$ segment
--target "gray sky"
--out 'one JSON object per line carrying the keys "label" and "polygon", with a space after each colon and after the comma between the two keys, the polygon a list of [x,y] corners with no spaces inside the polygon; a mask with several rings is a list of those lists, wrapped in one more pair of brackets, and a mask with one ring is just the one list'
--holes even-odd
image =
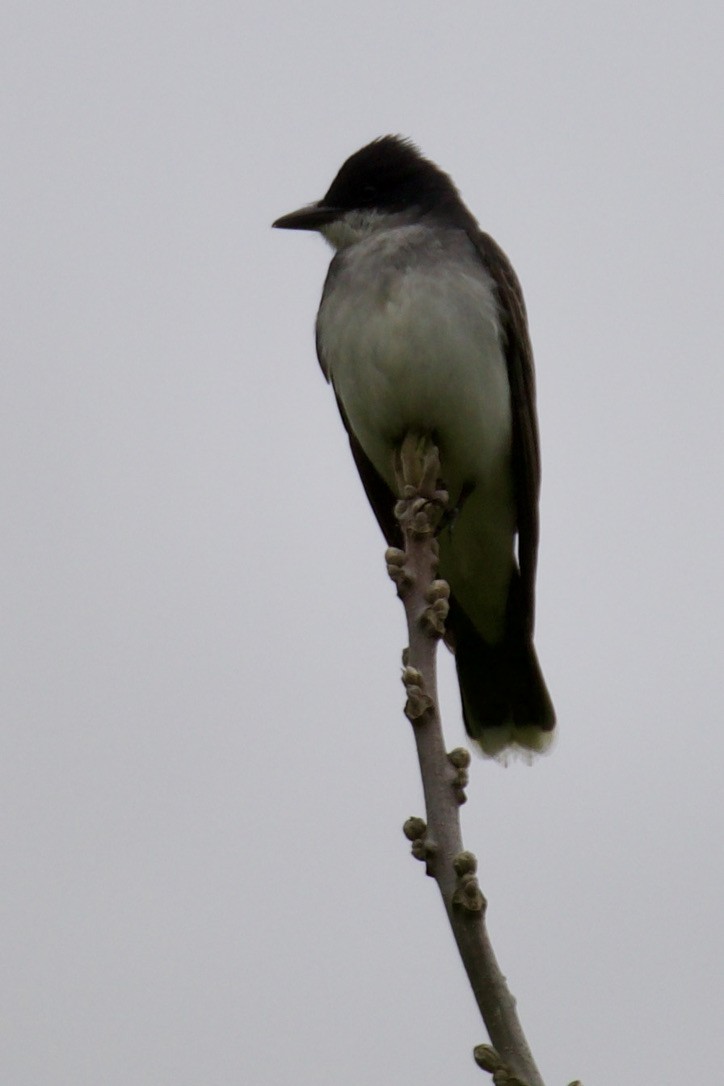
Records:
{"label": "gray sky", "polygon": [[[271,232],[272,218],[322,194],[344,158],[377,134],[403,132],[453,175],[474,213],[510,254],[525,288],[537,361],[544,470],[537,644],[561,722],[555,753],[532,768],[475,762],[464,819],[465,844],[478,854],[492,937],[546,1082],[593,1085],[711,1081],[719,1070],[724,998],[723,884],[722,491],[723,88],[721,3],[399,3],[50,3],[5,2],[0,29],[4,142],[0,437],[3,678],[1,693],[2,977],[0,1080],[8,1086],[202,1086],[481,1082],[469,1052],[484,1036],[432,883],[409,857],[400,824],[423,807],[399,678],[403,615],[384,573],[382,542],[355,475],[335,408],[315,361],[312,324],[329,254],[320,239]],[[446,659],[441,680],[449,745],[463,741],[453,670]]]}

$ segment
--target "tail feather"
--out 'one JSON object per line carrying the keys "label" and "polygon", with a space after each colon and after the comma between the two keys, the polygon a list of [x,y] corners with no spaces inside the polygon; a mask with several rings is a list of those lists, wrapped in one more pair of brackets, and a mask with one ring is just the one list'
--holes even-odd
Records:
{"label": "tail feather", "polygon": [[451,613],[450,631],[453,641],[466,730],[487,755],[496,757],[510,747],[532,752],[543,752],[550,746],[556,719],[554,710],[531,639],[520,630],[511,630],[500,644],[489,646],[458,606]]}

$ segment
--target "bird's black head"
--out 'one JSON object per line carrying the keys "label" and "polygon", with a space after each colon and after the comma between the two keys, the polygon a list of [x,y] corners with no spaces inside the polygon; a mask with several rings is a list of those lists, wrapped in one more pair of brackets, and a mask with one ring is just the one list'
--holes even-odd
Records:
{"label": "bird's black head", "polygon": [[433,163],[424,157],[412,142],[399,136],[388,135],[375,140],[358,151],[345,161],[320,204],[321,207],[335,208],[344,211],[371,209],[393,212],[415,207],[424,211],[437,207],[460,204],[460,197],[451,179]]}
{"label": "bird's black head", "polygon": [[[399,136],[390,135],[379,138],[353,154],[343,165],[322,200],[277,219],[273,225],[278,228],[321,231],[335,248],[345,247],[364,234],[376,217],[408,213],[415,217],[440,216],[449,224],[455,224],[466,229],[475,228],[475,222],[463,203],[452,180],[432,162],[424,157],[412,142]],[[362,213],[362,222],[354,213]]]}

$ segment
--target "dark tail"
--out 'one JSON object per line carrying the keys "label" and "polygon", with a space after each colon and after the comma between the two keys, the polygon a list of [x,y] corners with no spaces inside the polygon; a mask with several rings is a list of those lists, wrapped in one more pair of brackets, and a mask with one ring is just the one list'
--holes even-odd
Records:
{"label": "dark tail", "polygon": [[540,667],[531,638],[515,628],[511,629],[501,643],[491,646],[482,637],[465,614],[452,602],[448,626],[453,640],[466,731],[480,746],[484,754],[495,757],[509,748],[517,748],[535,753],[545,751],[550,745],[556,720],[555,713]]}

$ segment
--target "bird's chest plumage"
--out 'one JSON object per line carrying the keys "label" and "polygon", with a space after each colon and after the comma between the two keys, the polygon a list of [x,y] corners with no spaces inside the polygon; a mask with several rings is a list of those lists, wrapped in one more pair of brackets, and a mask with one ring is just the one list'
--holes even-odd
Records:
{"label": "bird's chest plumage", "polygon": [[410,429],[434,433],[441,449],[448,485],[458,488],[499,470],[509,457],[511,433],[510,395],[493,286],[472,245],[461,231],[442,234],[418,226],[382,231],[338,253],[330,270],[318,317],[317,336],[320,361],[341,402],[350,425],[372,463],[391,485],[391,449]]}

